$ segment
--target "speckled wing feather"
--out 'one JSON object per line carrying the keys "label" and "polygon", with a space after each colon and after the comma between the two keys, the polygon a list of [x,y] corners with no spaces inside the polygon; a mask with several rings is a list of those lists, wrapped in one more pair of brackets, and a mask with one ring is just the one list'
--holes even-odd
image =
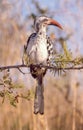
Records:
{"label": "speckled wing feather", "polygon": [[51,37],[47,37],[47,47],[48,53],[47,64],[48,66],[52,65],[53,55],[53,43],[51,39],[49,38]]}

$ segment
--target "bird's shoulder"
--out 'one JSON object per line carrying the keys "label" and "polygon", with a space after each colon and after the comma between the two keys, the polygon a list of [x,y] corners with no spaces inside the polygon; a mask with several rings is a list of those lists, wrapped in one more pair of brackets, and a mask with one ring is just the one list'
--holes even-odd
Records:
{"label": "bird's shoulder", "polygon": [[34,38],[35,38],[36,34],[37,33],[33,33],[28,37],[27,44],[28,45],[30,41]]}

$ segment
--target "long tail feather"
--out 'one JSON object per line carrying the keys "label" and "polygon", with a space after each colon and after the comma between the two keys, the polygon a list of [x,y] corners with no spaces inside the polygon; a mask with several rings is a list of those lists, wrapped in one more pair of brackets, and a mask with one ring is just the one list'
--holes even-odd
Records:
{"label": "long tail feather", "polygon": [[37,85],[35,93],[34,106],[34,113],[37,114],[37,113],[44,114],[44,95],[43,97],[44,88],[42,80],[43,80],[42,77],[43,76],[39,76],[37,79]]}

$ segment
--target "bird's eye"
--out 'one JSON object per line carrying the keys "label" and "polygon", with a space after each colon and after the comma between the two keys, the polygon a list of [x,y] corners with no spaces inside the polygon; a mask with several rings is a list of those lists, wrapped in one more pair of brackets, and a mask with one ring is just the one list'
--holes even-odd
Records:
{"label": "bird's eye", "polygon": [[44,18],[43,22],[47,22],[49,20],[45,19]]}

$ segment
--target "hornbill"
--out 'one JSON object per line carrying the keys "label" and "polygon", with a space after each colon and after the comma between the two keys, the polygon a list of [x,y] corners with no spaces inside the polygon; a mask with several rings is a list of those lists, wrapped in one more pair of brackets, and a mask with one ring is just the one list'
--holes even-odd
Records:
{"label": "hornbill", "polygon": [[[46,73],[47,69],[43,67],[40,66],[43,65],[50,65],[50,62],[52,58],[53,52],[53,46],[52,42],[48,36],[47,38],[46,30],[48,25],[53,25],[59,27],[61,30],[62,28],[62,26],[56,21],[52,19],[45,16],[39,16],[41,17],[36,17],[36,19],[34,21],[35,33],[32,33],[28,39],[27,41],[26,50],[27,55],[29,59],[30,65],[30,70],[32,77],[36,79],[37,80],[37,84],[35,92],[34,107],[34,113],[37,114],[37,113],[44,114],[44,98],[43,93],[44,89],[43,82],[43,78]],[[35,65],[40,65],[39,67],[33,66]]]}

